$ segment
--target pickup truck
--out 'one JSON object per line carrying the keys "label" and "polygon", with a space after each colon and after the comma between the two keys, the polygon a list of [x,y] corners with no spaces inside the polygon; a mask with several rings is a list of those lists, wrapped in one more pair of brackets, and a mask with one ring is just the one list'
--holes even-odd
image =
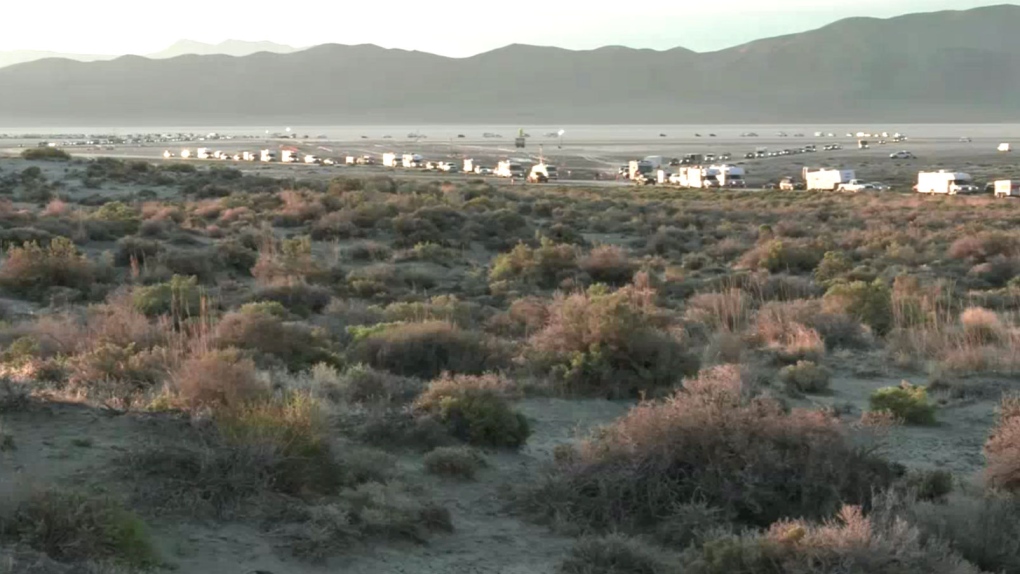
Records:
{"label": "pickup truck", "polygon": [[868,189],[872,189],[871,185],[857,179],[853,179],[847,183],[841,184],[837,187],[837,191],[856,193]]}

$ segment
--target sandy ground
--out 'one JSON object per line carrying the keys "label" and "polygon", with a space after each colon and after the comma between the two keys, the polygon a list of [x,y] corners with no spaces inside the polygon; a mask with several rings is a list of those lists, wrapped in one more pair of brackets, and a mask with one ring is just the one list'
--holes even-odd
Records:
{"label": "sandy ground", "polygon": [[[170,522],[164,519],[150,520],[153,536],[164,558],[181,572],[239,574],[260,570],[277,574],[307,574],[343,571],[352,574],[551,574],[573,545],[573,539],[552,533],[545,527],[525,522],[507,512],[502,494],[508,485],[521,486],[537,479],[551,460],[554,447],[586,434],[593,426],[614,420],[629,408],[626,403],[549,399],[526,399],[518,405],[533,424],[534,434],[520,453],[487,452],[488,466],[474,482],[457,482],[424,474],[420,455],[400,461],[402,477],[425,485],[435,500],[450,510],[455,530],[450,534],[437,536],[425,545],[383,543],[334,557],[322,566],[296,560],[280,549],[274,534],[244,523],[215,524]],[[145,438],[155,436],[166,422],[154,416],[117,415],[77,405],[45,404],[2,415],[3,431],[14,438],[16,449],[0,453],[0,500],[9,500],[16,494],[44,485],[101,487],[116,493],[118,485],[106,478],[112,459]]]}

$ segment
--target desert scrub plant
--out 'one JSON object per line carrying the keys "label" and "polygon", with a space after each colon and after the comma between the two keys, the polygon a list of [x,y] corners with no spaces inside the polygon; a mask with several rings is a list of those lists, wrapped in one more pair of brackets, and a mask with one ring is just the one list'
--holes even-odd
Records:
{"label": "desert scrub plant", "polygon": [[548,315],[545,327],[529,339],[527,352],[537,368],[551,372],[562,381],[567,392],[580,394],[633,397],[644,391],[670,385],[686,374],[697,372],[698,360],[669,327],[669,319],[654,303],[655,292],[644,283],[639,283],[610,293],[604,286],[595,285],[584,292],[567,295],[558,295],[548,307]]}
{"label": "desert scrub plant", "polygon": [[887,411],[908,424],[930,425],[935,423],[935,405],[929,401],[926,387],[919,385],[913,385],[906,381],[902,381],[898,387],[884,387],[873,392],[869,398],[869,406],[872,411]]}
{"label": "desert scrub plant", "polygon": [[758,245],[743,255],[740,261],[741,266],[750,269],[764,269],[774,274],[781,271],[794,272],[812,272],[823,258],[823,251],[816,246],[802,241],[784,240],[777,239]]}
{"label": "desert scrub plant", "polygon": [[636,539],[619,534],[613,534],[605,536],[584,538],[578,541],[571,550],[570,555],[559,565],[558,572],[562,574],[681,574],[679,558]]}
{"label": "desert scrub plant", "polygon": [[686,574],[721,574],[740,573],[768,574],[857,572],[875,574],[980,574],[980,570],[963,559],[940,540],[921,536],[918,530],[895,515],[866,516],[859,506],[844,506],[833,519],[820,524],[799,520],[781,520],[774,523],[765,532],[723,536],[687,551],[682,560],[682,571]]}
{"label": "desert scrub plant", "polygon": [[855,440],[851,430],[826,413],[797,409],[789,411],[777,400],[755,395],[736,365],[727,365],[704,370],[697,377],[685,379],[683,388],[661,402],[644,401],[619,420],[600,429],[580,445],[575,455],[562,460],[558,469],[546,482],[522,498],[526,507],[551,518],[565,519],[581,528],[598,531],[655,532],[668,517],[668,509],[699,501],[718,509],[727,520],[742,526],[763,526],[787,516],[824,517],[836,511],[845,502],[868,503],[874,489],[890,485],[900,471]]}
{"label": "desert scrub plant", "polygon": [[924,501],[904,507],[904,518],[916,526],[925,537],[945,541],[956,552],[986,572],[1020,572],[1020,500],[1014,495],[1000,491],[956,493],[943,500]]}
{"label": "desert scrub plant", "polygon": [[344,485],[346,474],[334,457],[328,435],[328,426],[320,403],[305,392],[287,392],[273,396],[241,402],[214,410],[214,418],[217,428],[228,444],[241,448],[261,450],[271,453],[266,469],[271,490],[293,495],[332,494]]}
{"label": "desert scrub plant", "polygon": [[1003,398],[997,412],[997,423],[984,446],[984,453],[986,460],[985,479],[990,486],[1014,492],[1020,491],[1020,395],[1012,394]]}
{"label": "desert scrub plant", "polygon": [[527,419],[524,415],[512,409],[507,399],[508,392],[506,380],[501,377],[491,375],[484,377],[456,377],[446,376],[432,381],[414,404],[414,410],[422,415],[434,418],[443,424],[455,438],[476,446],[518,448],[524,444],[531,432]]}
{"label": "desert scrub plant", "polygon": [[245,357],[236,349],[212,350],[191,356],[182,363],[171,376],[174,388],[184,403],[192,408],[204,406],[236,406],[255,399],[269,391],[257,378],[254,361]]}
{"label": "desert scrub plant", "polygon": [[150,317],[170,314],[176,318],[181,319],[199,315],[202,309],[203,290],[199,287],[197,278],[174,275],[169,281],[149,286],[136,287],[132,295],[134,307],[138,312]]}
{"label": "desert scrub plant", "polygon": [[41,299],[49,287],[65,287],[85,291],[92,285],[95,275],[95,266],[85,255],[81,254],[71,240],[63,237],[55,237],[46,248],[34,243],[26,243],[19,247],[11,247],[0,265],[0,286],[16,294],[33,299]]}
{"label": "desert scrub plant", "polygon": [[330,302],[332,298],[331,291],[323,287],[312,285],[303,282],[285,281],[267,285],[256,290],[250,297],[251,301],[272,301],[280,304],[296,315],[303,317],[307,317],[313,314],[322,312]]}
{"label": "desert scrub plant", "polygon": [[501,367],[505,362],[502,352],[494,342],[476,332],[466,330],[446,321],[427,321],[418,323],[392,323],[360,328],[352,327],[354,338],[347,355],[354,361],[402,375],[431,379],[445,371],[468,374],[479,374],[491,369]]}
{"label": "desert scrub plant", "polygon": [[298,511],[300,522],[286,530],[294,553],[301,558],[321,560],[336,551],[349,548],[353,543],[370,539],[398,540],[425,543],[435,534],[453,532],[453,524],[449,511],[438,504],[426,499],[421,492],[396,482],[383,483],[371,482],[341,493],[336,501],[309,507]]}
{"label": "desert scrub plant", "polygon": [[852,264],[843,252],[835,251],[827,251],[814,271],[814,276],[816,281],[823,284],[839,279],[852,270]]}
{"label": "desert scrub plant", "polygon": [[65,151],[56,147],[46,146],[26,149],[21,152],[21,157],[26,160],[62,161],[69,161],[72,157]]}
{"label": "desert scrub plant", "polygon": [[468,447],[440,447],[431,451],[424,456],[423,462],[426,472],[437,475],[468,480],[473,480],[479,470],[487,466],[485,458],[478,450]]}
{"label": "desert scrub plant", "polygon": [[779,378],[789,392],[796,394],[804,393],[809,394],[823,393],[828,391],[831,375],[828,370],[810,361],[799,361],[794,365],[785,366],[779,373]]}
{"label": "desert scrub plant", "polygon": [[543,237],[537,249],[522,243],[509,252],[495,256],[489,275],[490,288],[499,292],[533,288],[548,289],[555,288],[565,279],[573,276],[577,269],[577,250],[573,245],[558,244],[547,238]]}
{"label": "desert scrub plant", "polygon": [[1008,334],[1000,318],[995,312],[988,309],[977,307],[969,307],[960,314],[960,323],[962,327],[964,336],[968,343],[979,345],[994,344],[999,343],[1006,339]]}
{"label": "desert scrub plant", "polygon": [[585,272],[596,282],[612,285],[622,285],[628,283],[636,270],[635,264],[630,261],[625,250],[617,245],[601,245],[594,248],[586,255],[580,259],[579,264],[580,269]]}
{"label": "desert scrub plant", "polygon": [[872,328],[877,335],[886,335],[894,326],[893,319],[892,296],[889,287],[880,278],[869,284],[862,281],[856,281],[851,283],[841,282],[833,284],[824,295],[824,309],[830,312],[845,314],[858,320]]}
{"label": "desert scrub plant", "polygon": [[0,517],[0,537],[29,547],[64,562],[113,561],[131,567],[144,569],[158,566],[160,562],[145,525],[138,517],[110,498],[93,497],[75,492],[52,490],[42,490],[32,494],[15,506],[9,514]]}
{"label": "desert scrub plant", "polygon": [[281,315],[287,312],[276,302],[248,303],[238,310],[225,314],[215,328],[212,338],[213,344],[219,348],[235,348],[256,352],[254,358],[259,366],[272,366],[272,361],[278,361],[292,371],[303,371],[318,363],[325,363],[341,367],[343,361],[334,353],[329,338],[323,330],[300,323],[285,322]]}

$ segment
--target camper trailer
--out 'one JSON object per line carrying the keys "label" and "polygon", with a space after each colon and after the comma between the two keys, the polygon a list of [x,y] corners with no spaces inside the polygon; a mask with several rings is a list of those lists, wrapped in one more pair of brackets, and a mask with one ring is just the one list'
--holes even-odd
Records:
{"label": "camper trailer", "polygon": [[465,173],[475,173],[475,164],[473,158],[466,158],[463,160],[462,171]]}
{"label": "camper trailer", "polygon": [[393,153],[383,153],[383,166],[386,167],[393,168],[398,167],[398,163],[397,154]]}
{"label": "camper trailer", "polygon": [[854,170],[822,169],[812,170],[808,168],[804,168],[802,176],[805,182],[805,186],[807,190],[817,190],[834,191],[838,189],[840,185],[848,183],[856,177]]}
{"label": "camper trailer", "polygon": [[720,187],[726,187],[730,188],[737,187],[745,187],[746,185],[744,178],[745,172],[742,167],[724,164],[710,167],[716,171],[716,178]]}
{"label": "camper trailer", "polygon": [[268,149],[260,150],[260,161],[265,162],[272,162],[276,160],[276,153]]}
{"label": "camper trailer", "polygon": [[532,167],[528,177],[528,181],[534,183],[543,183],[551,181],[558,180],[558,171],[556,167],[543,162],[535,165]]}
{"label": "camper trailer", "polygon": [[183,159],[187,159],[191,158],[192,154],[191,150],[189,149],[183,149],[180,153],[180,157]]}
{"label": "camper trailer", "polygon": [[207,148],[198,148],[197,150],[196,157],[199,159],[210,159],[211,155]]}
{"label": "camper trailer", "polygon": [[281,163],[293,163],[298,162],[297,151],[292,149],[285,149],[281,151]]}
{"label": "camper trailer", "polygon": [[994,195],[996,198],[1005,197],[1015,197],[1020,196],[1020,180],[999,180],[994,182]]}

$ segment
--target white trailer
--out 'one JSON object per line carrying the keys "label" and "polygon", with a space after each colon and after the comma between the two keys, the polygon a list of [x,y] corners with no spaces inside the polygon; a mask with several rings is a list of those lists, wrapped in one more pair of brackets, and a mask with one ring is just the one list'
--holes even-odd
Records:
{"label": "white trailer", "polygon": [[404,154],[402,157],[402,166],[405,168],[419,168],[423,166],[424,160],[422,156],[418,154]]}
{"label": "white trailer", "polygon": [[540,163],[533,166],[532,167],[529,174],[528,179],[531,182],[551,181],[558,180],[558,171],[556,166],[551,165],[544,163]]}
{"label": "white trailer", "polygon": [[704,167],[700,166],[685,166],[679,168],[679,172],[668,177],[668,181],[673,184],[685,188],[699,189],[717,187],[719,186],[719,179],[720,171],[717,166]]}
{"label": "white trailer", "polygon": [[180,153],[180,157],[183,159],[189,159],[192,155],[192,153],[190,149],[183,149]]}
{"label": "white trailer", "polygon": [[174,153],[168,150],[163,151],[163,158],[165,159],[169,159],[174,157]]}
{"label": "white trailer", "polygon": [[384,167],[393,168],[398,167],[397,155],[394,153],[383,153],[383,163]]}
{"label": "white trailer", "polygon": [[947,170],[940,170],[936,172],[920,172],[918,175],[918,183],[915,190],[919,193],[955,195],[959,193],[966,193],[976,191],[977,187],[973,185],[971,175],[961,172],[955,172]]}
{"label": "white trailer", "polygon": [[465,173],[475,173],[475,166],[473,158],[466,158],[463,160],[463,164],[462,171]]}
{"label": "white trailer", "polygon": [[211,155],[207,148],[198,148],[196,156],[199,159],[210,159]]}
{"label": "white trailer", "polygon": [[255,161],[258,157],[254,152],[244,151],[242,154],[242,160],[249,162]]}
{"label": "white trailer", "polygon": [[812,170],[805,167],[803,174],[806,190],[819,190],[834,191],[838,189],[840,185],[848,183],[856,178],[854,170],[822,169]]}
{"label": "white trailer", "polygon": [[281,151],[281,163],[294,163],[298,161],[297,152],[298,151],[286,149]]}
{"label": "white trailer", "polygon": [[522,163],[516,160],[509,159],[498,162],[494,175],[498,177],[511,178],[523,178],[526,174],[525,169]]}
{"label": "white trailer", "polygon": [[1015,197],[1020,196],[1020,180],[999,180],[994,182],[994,196],[998,198],[1001,197]]}
{"label": "white trailer", "polygon": [[260,161],[265,162],[270,162],[275,161],[276,157],[276,153],[268,149],[260,150]]}
{"label": "white trailer", "polygon": [[1002,143],[998,145],[997,151],[1002,152],[1011,152],[1011,144],[1009,143]]}
{"label": "white trailer", "polygon": [[745,172],[742,167],[725,164],[710,166],[710,170],[714,170],[716,178],[720,187],[745,187],[745,182],[744,178]]}

